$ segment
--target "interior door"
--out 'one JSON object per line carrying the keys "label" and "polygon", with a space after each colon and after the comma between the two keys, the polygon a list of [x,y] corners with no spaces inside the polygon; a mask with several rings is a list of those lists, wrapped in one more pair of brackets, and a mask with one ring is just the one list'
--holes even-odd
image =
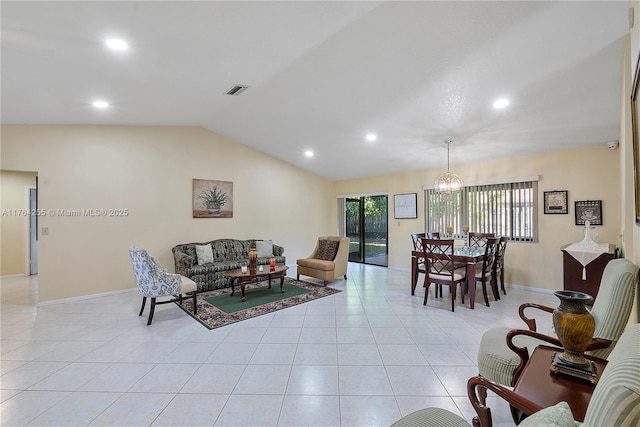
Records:
{"label": "interior door", "polygon": [[[29,265],[30,269],[29,274],[32,275],[38,274],[38,237],[37,233],[38,221],[37,223],[38,216],[34,214],[31,214],[29,220],[30,255]],[[31,188],[29,191],[29,207],[31,213],[37,213],[37,189]]]}

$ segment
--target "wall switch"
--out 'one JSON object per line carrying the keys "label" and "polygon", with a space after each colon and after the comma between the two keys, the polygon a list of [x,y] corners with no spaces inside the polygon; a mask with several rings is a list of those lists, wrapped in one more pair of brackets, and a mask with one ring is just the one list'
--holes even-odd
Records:
{"label": "wall switch", "polygon": [[41,230],[41,234],[44,235],[48,235],[48,227],[42,227]]}

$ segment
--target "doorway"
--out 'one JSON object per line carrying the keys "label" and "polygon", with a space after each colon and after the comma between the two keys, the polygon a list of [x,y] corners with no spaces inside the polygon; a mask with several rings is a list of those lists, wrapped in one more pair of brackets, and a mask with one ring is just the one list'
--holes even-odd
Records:
{"label": "doorway", "polygon": [[28,275],[34,275],[38,274],[38,222],[37,183],[37,176],[36,179],[36,187],[28,187],[29,195],[29,209],[30,215],[28,216],[29,222],[28,233],[29,233],[28,270]]}
{"label": "doorway", "polygon": [[349,261],[382,266],[388,266],[388,199],[386,195],[379,196],[366,196],[347,198],[345,206],[346,228],[346,235],[350,238]]}

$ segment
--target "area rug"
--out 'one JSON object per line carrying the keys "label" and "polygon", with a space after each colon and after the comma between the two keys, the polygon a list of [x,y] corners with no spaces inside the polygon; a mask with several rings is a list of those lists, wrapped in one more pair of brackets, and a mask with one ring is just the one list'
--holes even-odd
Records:
{"label": "area rug", "polygon": [[[210,330],[216,328],[293,306],[340,292],[340,290],[290,278],[285,277],[284,286],[285,293],[280,293],[280,280],[272,280],[272,286],[270,290],[266,281],[246,285],[245,290],[246,299],[245,303],[240,303],[241,297],[240,287],[236,284],[235,295],[231,297],[231,289],[227,288],[206,292],[199,293],[197,297],[197,315],[193,315],[193,299],[184,300],[182,305],[175,303],[188,314]],[[224,308],[228,313],[213,304],[222,298],[227,298],[234,303],[224,303]],[[255,300],[264,299],[271,301],[257,305],[250,302],[253,296]],[[246,304],[246,308],[238,309],[237,305]]]}

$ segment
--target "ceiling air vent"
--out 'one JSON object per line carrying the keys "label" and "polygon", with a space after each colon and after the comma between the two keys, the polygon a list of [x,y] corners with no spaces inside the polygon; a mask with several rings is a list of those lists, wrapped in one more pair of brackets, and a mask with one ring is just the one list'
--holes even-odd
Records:
{"label": "ceiling air vent", "polygon": [[246,85],[233,85],[229,90],[225,92],[226,95],[237,96],[238,96],[250,87]]}

